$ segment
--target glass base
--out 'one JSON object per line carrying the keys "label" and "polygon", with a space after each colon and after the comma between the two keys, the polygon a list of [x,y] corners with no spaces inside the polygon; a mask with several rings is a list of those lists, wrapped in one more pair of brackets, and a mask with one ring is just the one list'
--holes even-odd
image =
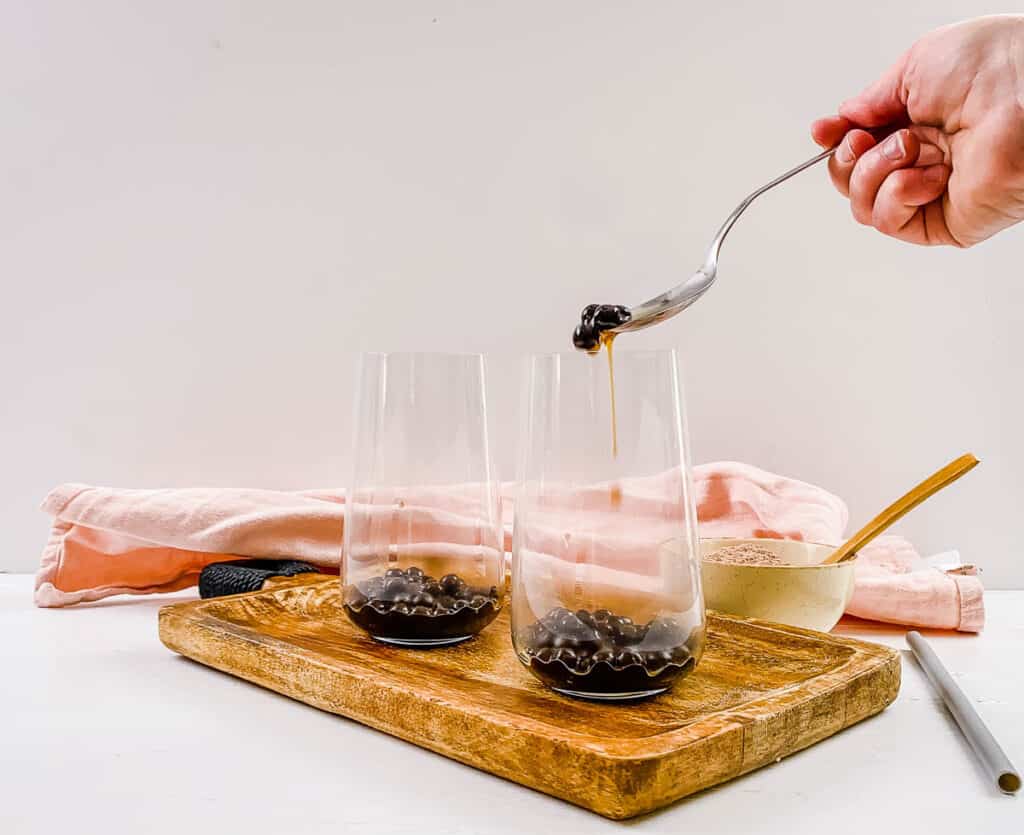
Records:
{"label": "glass base", "polygon": [[661,687],[647,690],[621,693],[592,693],[555,687],[550,688],[563,695],[581,699],[601,701],[633,701],[659,695],[667,691],[669,687]]}
{"label": "glass base", "polygon": [[373,640],[385,644],[409,648],[426,648],[450,646],[469,640],[474,635],[468,635],[456,637],[426,638],[400,638],[384,637],[370,634]]}

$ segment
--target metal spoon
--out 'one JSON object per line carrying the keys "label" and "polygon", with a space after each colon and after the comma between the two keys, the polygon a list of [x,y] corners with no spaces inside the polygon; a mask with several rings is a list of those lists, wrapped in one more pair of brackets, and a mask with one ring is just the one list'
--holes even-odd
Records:
{"label": "metal spoon", "polygon": [[710,245],[703,266],[686,281],[654,298],[628,310],[631,316],[628,321],[610,330],[616,334],[645,328],[676,315],[691,305],[710,288],[717,275],[719,253],[722,243],[736,221],[751,203],[760,195],[808,168],[830,157],[835,152],[834,148],[823,152],[797,166],[754,191],[739,204],[721,226]]}

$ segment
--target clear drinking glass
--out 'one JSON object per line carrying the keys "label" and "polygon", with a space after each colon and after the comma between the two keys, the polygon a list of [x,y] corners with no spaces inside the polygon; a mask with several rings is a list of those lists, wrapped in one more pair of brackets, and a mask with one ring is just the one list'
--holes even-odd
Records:
{"label": "clear drinking glass", "polygon": [[457,643],[477,633],[496,617],[504,598],[504,564],[499,492],[490,459],[483,360],[481,355],[373,354],[362,356],[356,415],[353,478],[346,505],[342,569],[343,603],[349,618],[381,642],[426,648]]}
{"label": "clear drinking glass", "polygon": [[614,353],[614,410],[608,353],[593,355],[577,353],[532,357],[526,367],[519,489],[515,505],[512,580],[512,633],[517,656],[543,683],[566,695],[607,700],[640,698],[663,692],[694,668],[704,648],[705,618],[700,583],[699,549],[678,366],[675,351]]}

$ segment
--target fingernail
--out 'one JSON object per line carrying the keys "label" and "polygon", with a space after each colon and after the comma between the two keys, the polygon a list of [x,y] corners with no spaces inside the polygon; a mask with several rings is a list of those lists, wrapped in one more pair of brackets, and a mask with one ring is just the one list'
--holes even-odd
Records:
{"label": "fingernail", "polygon": [[855,157],[855,154],[851,146],[849,137],[847,135],[843,140],[837,149],[835,155],[838,161],[842,163],[847,164],[854,161]]}
{"label": "fingernail", "polygon": [[939,184],[945,182],[948,176],[949,172],[946,166],[941,164],[927,167],[923,173],[923,179],[930,184]]}
{"label": "fingernail", "polygon": [[905,147],[902,132],[897,132],[891,136],[883,143],[882,150],[883,155],[888,159],[892,161],[896,161],[902,159],[905,154]]}

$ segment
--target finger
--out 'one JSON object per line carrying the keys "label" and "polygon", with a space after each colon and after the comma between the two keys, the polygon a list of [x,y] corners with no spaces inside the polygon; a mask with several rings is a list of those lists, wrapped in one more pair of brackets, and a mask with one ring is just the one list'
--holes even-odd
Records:
{"label": "finger", "polygon": [[848,120],[840,116],[830,116],[815,120],[812,124],[811,129],[812,137],[817,144],[824,148],[834,148],[839,143],[852,126]]}
{"label": "finger", "polygon": [[923,168],[943,163],[945,162],[945,154],[941,148],[930,143],[921,142],[919,153],[914,167]]}
{"label": "finger", "polygon": [[849,194],[852,213],[858,222],[865,225],[873,225],[873,208],[879,188],[887,177],[896,170],[913,166],[917,158],[920,148],[919,140],[906,130],[901,130],[894,133],[878,145],[860,157],[855,164],[849,182]]}
{"label": "finger", "polygon": [[[912,124],[904,126],[916,136],[922,147],[922,154],[934,154],[936,148],[942,155],[942,161],[948,165],[952,163],[952,149],[951,145],[952,135],[939,128],[933,126],[917,124]],[[930,155],[928,164],[937,164]],[[926,146],[933,147],[926,150]],[[919,158],[918,164],[922,164]]]}
{"label": "finger", "polygon": [[875,139],[865,131],[854,129],[847,133],[828,163],[829,173],[835,188],[842,194],[848,197],[850,178],[858,159],[876,145]]}
{"label": "finger", "polygon": [[903,81],[908,55],[904,54],[899,60],[888,69],[885,73],[856,96],[844,102],[839,109],[839,114],[856,124],[865,127],[880,127],[906,118],[906,105],[903,92]]}
{"label": "finger", "polygon": [[917,234],[917,228],[906,229],[922,207],[938,199],[945,190],[951,169],[944,165],[940,164],[922,168],[918,167],[898,170],[889,174],[878,189],[872,212],[872,226],[885,234],[899,238],[904,231]]}

